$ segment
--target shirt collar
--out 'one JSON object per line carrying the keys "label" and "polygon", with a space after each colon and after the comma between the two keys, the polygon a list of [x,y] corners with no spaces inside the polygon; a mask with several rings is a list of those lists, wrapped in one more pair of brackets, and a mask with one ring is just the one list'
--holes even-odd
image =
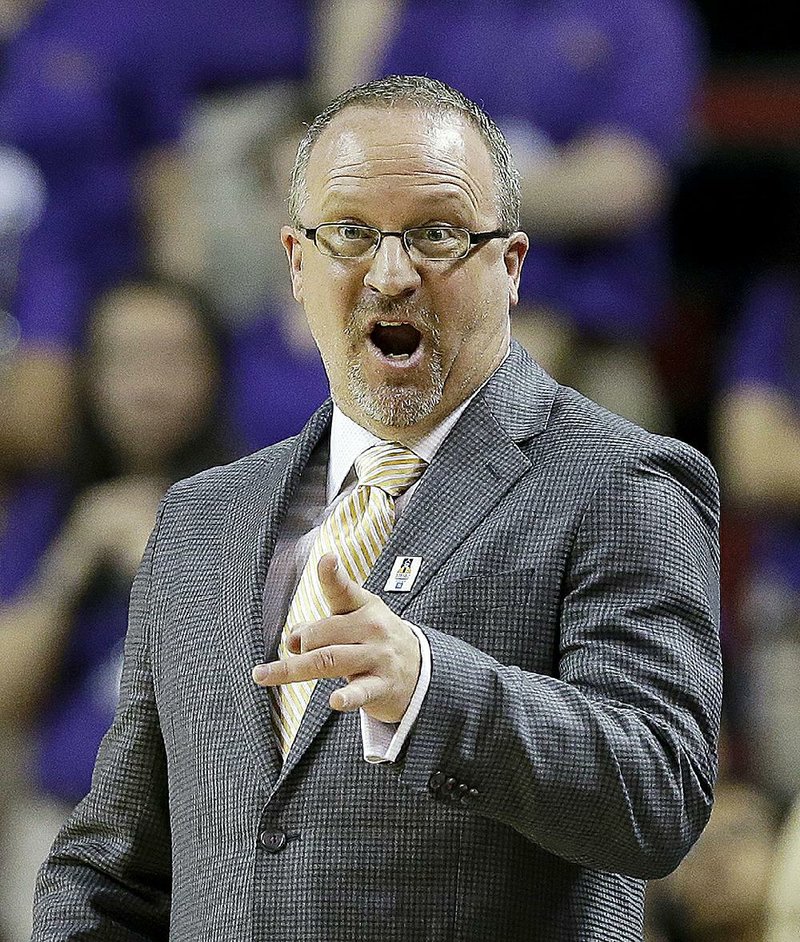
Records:
{"label": "shirt collar", "polygon": [[[383,441],[343,413],[334,401],[331,431],[327,483],[327,503],[331,502],[341,489],[357,457],[365,450]],[[463,412],[485,383],[428,433],[416,441],[411,442],[408,446],[416,455],[427,463],[431,462],[443,442]]]}

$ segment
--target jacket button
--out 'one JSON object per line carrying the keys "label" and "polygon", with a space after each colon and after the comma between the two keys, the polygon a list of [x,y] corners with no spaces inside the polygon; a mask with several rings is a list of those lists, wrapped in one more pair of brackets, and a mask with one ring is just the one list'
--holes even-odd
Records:
{"label": "jacket button", "polygon": [[460,783],[453,791],[450,796],[453,801],[459,801],[463,802],[465,796],[469,794],[470,788],[464,783]]}
{"label": "jacket button", "polygon": [[439,790],[447,778],[444,773],[440,771],[435,771],[430,777],[428,783],[428,790],[433,794],[437,794]]}
{"label": "jacket button", "polygon": [[287,835],[281,831],[263,831],[259,836],[259,842],[264,849],[273,854],[278,852],[285,847],[287,840]]}
{"label": "jacket button", "polygon": [[478,798],[479,794],[478,790],[474,788],[469,788],[466,792],[462,794],[460,800],[462,805],[468,807],[474,805],[476,799]]}
{"label": "jacket button", "polygon": [[456,790],[459,783],[454,777],[450,777],[443,783],[441,790],[445,797],[452,798],[455,790]]}

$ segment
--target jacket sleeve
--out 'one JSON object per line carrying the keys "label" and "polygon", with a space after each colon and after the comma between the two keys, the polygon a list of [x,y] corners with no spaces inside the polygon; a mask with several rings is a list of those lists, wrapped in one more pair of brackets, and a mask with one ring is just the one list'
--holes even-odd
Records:
{"label": "jacket sleeve", "polygon": [[165,752],[155,703],[153,681],[149,663],[149,638],[161,604],[153,585],[153,564],[164,507],[163,502],[133,586],[119,705],[112,726],[101,745],[90,791],[61,830],[39,874],[34,905],[34,928],[32,942],[98,939],[104,942],[139,942],[168,939],[171,874],[170,832],[168,815]]}
{"label": "jacket sleeve", "polygon": [[721,695],[721,666],[718,633],[719,608],[718,491],[715,473],[706,460],[688,447],[662,439],[660,444],[622,462],[600,482],[582,513],[565,571],[557,637],[555,677],[530,672],[502,663],[460,639],[422,624],[431,646],[432,673],[429,691],[408,743],[401,779],[415,790],[426,790],[435,771],[474,791],[448,796],[464,806],[464,812],[488,816],[513,828],[555,855],[589,867],[644,878],[660,877],[674,869],[702,831],[711,810]]}

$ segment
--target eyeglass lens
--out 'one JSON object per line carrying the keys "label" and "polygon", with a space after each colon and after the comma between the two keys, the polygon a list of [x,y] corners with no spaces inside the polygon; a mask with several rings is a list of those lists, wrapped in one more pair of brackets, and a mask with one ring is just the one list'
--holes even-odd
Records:
{"label": "eyeglass lens", "polygon": [[[470,236],[467,230],[454,227],[433,226],[408,229],[404,234],[404,243],[410,252],[426,259],[453,259],[462,257],[468,252],[470,245]],[[316,228],[316,241],[319,249],[325,253],[336,257],[357,258],[369,257],[375,252],[381,239],[380,231],[370,227],[336,224],[323,224]]]}

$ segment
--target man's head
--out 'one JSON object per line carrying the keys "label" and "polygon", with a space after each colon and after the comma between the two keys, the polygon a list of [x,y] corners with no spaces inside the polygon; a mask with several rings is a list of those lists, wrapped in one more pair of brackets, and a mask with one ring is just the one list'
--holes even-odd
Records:
{"label": "man's head", "polygon": [[507,141],[495,123],[478,105],[445,83],[423,76],[393,75],[350,88],[331,102],[309,126],[298,147],[291,175],[288,203],[289,217],[295,226],[302,225],[302,210],[308,198],[306,175],[310,155],[321,134],[343,110],[357,106],[380,109],[416,108],[430,116],[457,116],[474,127],[482,138],[494,166],[496,207],[500,228],[514,232],[519,226],[520,204],[520,187],[519,176]]}
{"label": "man's head", "polygon": [[[527,237],[518,232],[519,184],[507,144],[496,126],[476,105],[442,83],[423,77],[394,76],[351,89],[333,102],[311,126],[300,145],[293,173],[289,203],[293,226],[283,227],[282,238],[289,258],[295,295],[303,304],[330,378],[333,396],[344,413],[384,437],[411,440],[433,427],[479,386],[503,358],[509,338],[508,309],[516,300],[520,269],[527,247]],[[374,231],[407,234],[377,236]],[[476,239],[464,233],[488,234]]]}

